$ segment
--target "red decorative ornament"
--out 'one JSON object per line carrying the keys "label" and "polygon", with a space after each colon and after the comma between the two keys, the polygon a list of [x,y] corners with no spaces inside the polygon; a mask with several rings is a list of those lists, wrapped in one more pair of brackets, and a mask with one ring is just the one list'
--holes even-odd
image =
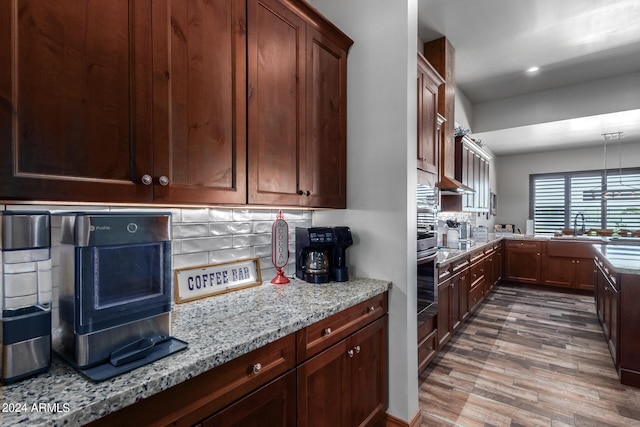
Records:
{"label": "red decorative ornament", "polygon": [[270,282],[276,284],[286,284],[290,283],[290,279],[285,276],[284,269],[288,263],[289,258],[288,224],[284,219],[282,211],[281,209],[272,227],[272,262],[277,271],[277,276]]}

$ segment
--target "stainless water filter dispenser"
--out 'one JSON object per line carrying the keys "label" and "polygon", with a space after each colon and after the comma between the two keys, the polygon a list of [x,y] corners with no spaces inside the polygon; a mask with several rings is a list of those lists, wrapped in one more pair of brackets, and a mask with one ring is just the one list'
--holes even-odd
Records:
{"label": "stainless water filter dispenser", "polygon": [[51,322],[52,276],[50,214],[46,212],[2,211],[0,215],[0,292],[1,316],[0,337],[1,349],[0,358],[1,378],[6,383],[11,383],[47,370],[51,362]]}

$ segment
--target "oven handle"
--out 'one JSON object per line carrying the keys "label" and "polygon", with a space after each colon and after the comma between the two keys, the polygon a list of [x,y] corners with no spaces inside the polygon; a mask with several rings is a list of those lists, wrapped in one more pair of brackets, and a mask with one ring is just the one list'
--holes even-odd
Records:
{"label": "oven handle", "polygon": [[419,257],[417,260],[418,263],[426,263],[436,259],[438,255],[437,250],[434,253],[423,257]]}

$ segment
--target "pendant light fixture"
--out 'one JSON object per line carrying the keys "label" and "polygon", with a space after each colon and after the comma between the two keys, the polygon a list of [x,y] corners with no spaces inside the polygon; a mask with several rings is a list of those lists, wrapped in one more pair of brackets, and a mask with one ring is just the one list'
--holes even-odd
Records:
{"label": "pendant light fixture", "polygon": [[[623,132],[602,133],[603,141],[603,182],[601,187],[584,191],[583,196],[583,200],[599,200],[603,199],[610,200],[636,200],[640,199],[640,189],[627,185],[622,182],[622,168],[621,139],[625,136]],[[607,177],[607,143],[616,139],[618,143],[619,171],[618,172],[618,182],[617,187],[615,184],[610,186]]]}

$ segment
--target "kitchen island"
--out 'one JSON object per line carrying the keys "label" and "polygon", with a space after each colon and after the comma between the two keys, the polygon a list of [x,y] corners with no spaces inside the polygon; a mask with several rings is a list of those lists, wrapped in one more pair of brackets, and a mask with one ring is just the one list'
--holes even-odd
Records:
{"label": "kitchen island", "polygon": [[640,387],[640,341],[638,337],[640,330],[640,312],[637,305],[640,300],[640,246],[614,245],[595,245],[596,252],[594,263],[597,276],[595,299],[597,314],[617,372],[622,384]]}
{"label": "kitchen island", "polygon": [[0,387],[2,398],[3,412],[0,418],[2,426],[77,426],[86,424],[175,386],[338,313],[388,291],[391,285],[388,281],[358,278],[343,283],[311,284],[296,279],[286,286],[276,286],[268,282],[258,286],[187,303],[174,305],[172,316],[172,335],[188,343],[189,347],[183,351],[104,382],[94,384],[55,356],[50,371],[12,385]]}

